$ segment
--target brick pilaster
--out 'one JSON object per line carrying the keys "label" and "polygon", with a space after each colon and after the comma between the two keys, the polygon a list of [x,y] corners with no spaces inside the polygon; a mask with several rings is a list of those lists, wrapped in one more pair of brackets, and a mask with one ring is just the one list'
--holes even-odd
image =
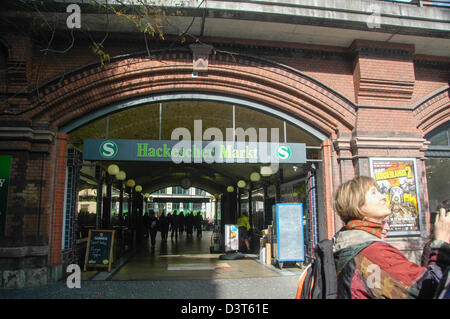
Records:
{"label": "brick pilaster", "polygon": [[323,175],[323,185],[324,197],[323,197],[325,201],[324,205],[325,215],[325,226],[327,238],[332,238],[336,231],[335,228],[335,215],[332,204],[333,191],[332,170],[332,161],[331,157],[332,149],[332,144],[330,140],[326,140],[322,143]]}
{"label": "brick pilaster", "polygon": [[352,44],[351,48],[356,54],[354,62],[354,74],[355,98],[358,104],[369,105],[395,105],[405,106],[409,105],[413,94],[415,81],[414,64],[413,58],[414,50],[414,45],[356,40]]}
{"label": "brick pilaster", "polygon": [[64,210],[64,202],[67,161],[67,149],[68,135],[64,133],[58,133],[56,139],[53,155],[55,165],[53,175],[53,190],[52,205],[49,228],[49,265],[57,265],[62,263],[62,238]]}

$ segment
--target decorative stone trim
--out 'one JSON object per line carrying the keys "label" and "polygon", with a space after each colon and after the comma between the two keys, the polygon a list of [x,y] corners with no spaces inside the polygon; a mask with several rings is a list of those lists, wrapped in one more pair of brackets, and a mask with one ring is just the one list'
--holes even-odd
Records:
{"label": "decorative stone trim", "polygon": [[334,139],[333,144],[335,149],[338,153],[341,151],[350,151],[351,149],[351,139],[349,138],[345,139],[343,138],[339,138],[335,140]]}
{"label": "decorative stone trim", "polygon": [[424,151],[426,148],[426,140],[422,138],[392,138],[370,137],[356,137],[351,140],[352,149],[370,148],[373,149],[402,149],[417,150]]}
{"label": "decorative stone trim", "polygon": [[196,72],[207,72],[208,70],[208,66],[209,56],[211,52],[213,49],[213,47],[209,45],[197,44],[192,44],[189,46],[193,53],[193,71]]}
{"label": "decorative stone trim", "polygon": [[54,140],[55,134],[54,132],[48,130],[44,130],[34,129],[27,127],[0,127],[0,138],[7,140],[23,140],[33,142],[38,142],[51,144]]}
{"label": "decorative stone trim", "polygon": [[20,258],[28,256],[44,256],[48,255],[49,251],[49,250],[48,246],[26,246],[22,247],[0,247],[0,258]]}

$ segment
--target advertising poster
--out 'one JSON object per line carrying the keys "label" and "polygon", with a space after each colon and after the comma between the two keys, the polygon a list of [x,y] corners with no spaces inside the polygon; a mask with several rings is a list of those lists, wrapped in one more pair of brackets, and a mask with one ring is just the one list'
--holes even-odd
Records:
{"label": "advertising poster", "polygon": [[225,250],[226,252],[231,251],[238,251],[239,249],[238,225],[226,224],[225,227]]}
{"label": "advertising poster", "polygon": [[379,191],[386,196],[386,200],[392,211],[389,222],[391,230],[388,235],[414,235],[420,233],[419,213],[420,209],[419,204],[417,179],[415,159],[381,158],[371,158],[370,163],[371,175],[377,182]]}

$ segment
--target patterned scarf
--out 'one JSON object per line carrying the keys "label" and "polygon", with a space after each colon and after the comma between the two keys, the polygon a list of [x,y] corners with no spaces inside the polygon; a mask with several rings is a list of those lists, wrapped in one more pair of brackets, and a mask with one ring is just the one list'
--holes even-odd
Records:
{"label": "patterned scarf", "polygon": [[346,224],[346,228],[350,230],[354,229],[358,230],[362,230],[376,236],[381,239],[382,238],[382,234],[383,226],[381,223],[377,223],[369,221],[359,220],[351,220]]}

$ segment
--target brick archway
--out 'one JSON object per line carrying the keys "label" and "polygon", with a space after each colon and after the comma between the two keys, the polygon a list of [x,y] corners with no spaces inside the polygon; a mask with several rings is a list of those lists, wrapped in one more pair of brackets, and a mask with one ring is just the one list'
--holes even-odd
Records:
{"label": "brick archway", "polygon": [[[53,132],[57,132],[64,126],[82,117],[111,105],[155,95],[180,92],[212,93],[218,95],[234,97],[262,104],[302,121],[331,139],[342,133],[350,134],[356,122],[356,107],[354,103],[320,82],[286,65],[249,56],[220,54],[211,55],[207,75],[192,76],[193,65],[191,52],[175,52],[159,56],[154,56],[150,59],[146,56],[123,57],[114,59],[107,66],[90,65],[69,74],[63,82],[57,80],[49,82],[40,89],[42,96],[26,113],[32,122],[49,126]],[[324,192],[324,227],[327,237],[331,237],[335,231],[334,219],[331,202],[332,184],[331,162],[332,150],[330,140],[325,140],[322,146],[324,166],[323,178]],[[55,248],[59,247],[57,237],[60,232],[61,225],[57,222],[53,225],[50,238],[57,241],[51,247],[50,264],[60,263],[60,252]],[[61,149],[67,147],[67,134],[58,132],[57,139]],[[62,212],[53,211],[52,216],[62,216]],[[56,165],[61,169],[65,167]]]}
{"label": "brick archway", "polygon": [[[342,133],[351,133],[356,121],[356,108],[355,104],[320,82],[290,67],[269,61],[247,56],[235,56],[220,54],[211,56],[207,75],[192,76],[192,56],[190,52],[175,52],[158,57],[132,56],[116,58],[107,66],[88,65],[65,76],[64,82],[57,79],[48,83],[39,89],[40,99],[32,102],[32,106],[21,114],[30,119],[35,127],[46,127],[56,134],[56,147],[51,150],[49,159],[58,159],[54,164],[49,160],[48,167],[50,182],[47,187],[49,194],[53,194],[46,206],[49,235],[49,265],[56,267],[62,263],[61,241],[63,223],[64,209],[60,203],[64,197],[65,157],[69,135],[60,131],[62,127],[86,115],[106,108],[111,105],[157,95],[181,92],[212,93],[218,96],[235,97],[261,104],[304,122],[331,139]],[[324,140],[323,145],[323,153],[324,167],[323,178],[325,205],[324,226],[327,238],[334,234],[334,218],[331,205],[332,180],[331,157],[332,149],[330,140]]]}
{"label": "brick archway", "polygon": [[423,99],[413,107],[414,113],[415,118],[417,119],[418,127],[422,131],[424,136],[448,121],[450,114],[450,88],[448,85],[434,92]]}
{"label": "brick archway", "polygon": [[91,65],[80,69],[68,75],[63,82],[57,80],[49,82],[40,89],[42,96],[39,101],[35,100],[32,106],[27,113],[34,123],[47,123],[55,132],[62,126],[84,115],[112,104],[127,100],[169,92],[211,92],[222,95],[235,96],[264,104],[296,117],[309,124],[330,137],[335,136],[338,130],[351,131],[356,119],[356,107],[352,102],[320,82],[302,73],[287,66],[251,57],[218,54],[211,57],[207,76],[192,77],[192,54],[185,52],[177,52],[151,58],[139,56],[116,58],[107,66]]}

